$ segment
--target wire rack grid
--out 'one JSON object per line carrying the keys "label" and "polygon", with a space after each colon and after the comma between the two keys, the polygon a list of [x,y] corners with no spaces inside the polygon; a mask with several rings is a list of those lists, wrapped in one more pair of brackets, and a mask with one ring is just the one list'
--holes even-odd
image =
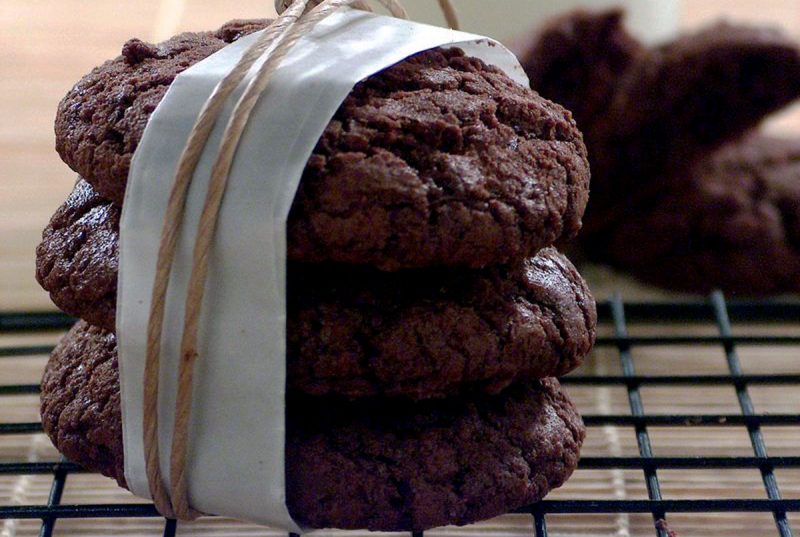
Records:
{"label": "wire rack grid", "polygon": [[[652,535],[670,537],[673,521],[683,515],[698,518],[700,527],[713,525],[719,516],[740,516],[732,522],[738,525],[752,516],[772,517],[768,535],[793,536],[791,515],[800,511],[800,475],[792,485],[792,494],[783,496],[776,473],[800,468],[800,413],[790,405],[781,412],[759,412],[751,392],[763,386],[778,386],[795,393],[800,384],[800,303],[729,302],[718,291],[705,300],[689,302],[624,302],[618,294],[598,305],[600,331],[595,352],[613,358],[601,367],[598,360],[561,380],[575,394],[589,433],[618,435],[618,430],[632,431],[631,449],[585,450],[577,473],[588,472],[572,494],[569,485],[540,503],[518,510],[511,526],[492,525],[487,533],[536,535]],[[21,382],[18,376],[1,373],[0,380],[0,476],[19,489],[19,476],[49,478],[48,490],[37,503],[34,495],[3,496],[0,485],[0,536],[53,535],[57,526],[67,520],[149,520],[151,524],[128,533],[170,536],[180,534],[184,525],[160,518],[153,506],[128,496],[109,504],[100,493],[78,503],[65,502],[64,493],[69,480],[87,474],[80,466],[58,458],[53,450],[42,456],[2,447],[12,438],[41,439],[41,426],[37,421],[20,419],[32,415],[29,411],[4,415],[5,402],[21,397],[35,404],[39,388],[35,382]],[[0,360],[37,360],[35,370],[40,369],[53,341],[35,339],[41,332],[53,339],[74,321],[60,314],[4,313],[0,315]],[[698,453],[660,454],[653,446],[653,431],[681,440],[682,431],[710,430],[737,428],[745,430],[750,448],[698,449]],[[710,392],[711,402],[700,406],[708,411],[684,412],[679,400],[669,403],[666,412],[647,412],[645,391],[658,389],[681,398],[685,387]],[[664,473],[682,470],[692,484],[695,474],[712,472],[700,489],[689,489],[692,497],[664,495]],[[756,471],[760,476],[760,495],[752,485],[739,493],[709,486],[713,482],[723,482],[726,472]],[[760,371],[757,364],[743,366],[740,350],[761,347],[773,349],[781,356],[781,367]],[[670,349],[658,374],[638,372],[637,350],[652,348]],[[679,365],[707,360],[698,349],[720,350],[724,366],[716,372],[698,374]],[[797,436],[787,436],[778,456],[769,454],[764,428],[796,430]],[[587,408],[601,410],[587,413],[581,397],[596,401],[613,390],[623,393],[617,401]],[[712,401],[717,389],[730,389],[735,395],[735,406],[719,407]],[[65,527],[65,535],[101,535],[114,525],[98,530],[88,526]],[[605,471],[616,483],[611,494],[592,494]],[[218,535],[261,535],[265,533],[228,530],[212,526],[203,533]],[[588,517],[585,525],[552,525],[552,518]],[[644,485],[639,498],[625,492],[626,484],[636,479],[635,473]],[[633,334],[632,326],[648,326],[652,331]],[[603,534],[603,516],[615,520]],[[450,533],[465,535],[471,530],[453,528]],[[708,535],[737,533],[723,529]],[[715,444],[713,437],[696,445]],[[696,490],[706,490],[705,497],[697,497]],[[487,534],[479,525],[473,534]],[[639,516],[638,529],[631,518]],[[642,525],[641,516],[652,520]]]}

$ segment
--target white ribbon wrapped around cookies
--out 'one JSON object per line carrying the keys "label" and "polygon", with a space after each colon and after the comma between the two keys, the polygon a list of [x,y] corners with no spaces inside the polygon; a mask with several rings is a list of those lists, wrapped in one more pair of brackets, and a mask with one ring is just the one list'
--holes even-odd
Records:
{"label": "white ribbon wrapped around cookies", "polygon": [[[459,46],[468,54],[500,67],[515,81],[527,85],[527,79],[515,57],[500,44],[483,37],[344,8],[320,22],[291,49],[252,112],[237,151],[217,223],[199,329],[198,352],[188,438],[187,470],[190,504],[194,509],[299,531],[286,509],[284,468],[286,316],[286,227],[288,214],[307,159],[334,113],[357,82],[420,51],[441,46]],[[117,326],[122,399],[125,473],[128,486],[138,496],[150,498],[143,448],[143,380],[148,318],[161,232],[177,163],[192,128],[214,88],[258,37],[257,33],[237,41],[179,75],[150,119],[132,162],[121,224],[120,263]],[[180,344],[186,291],[198,223],[222,132],[247,78],[226,105],[205,148],[191,183],[166,299],[161,355],[158,407],[161,474],[168,481]]]}

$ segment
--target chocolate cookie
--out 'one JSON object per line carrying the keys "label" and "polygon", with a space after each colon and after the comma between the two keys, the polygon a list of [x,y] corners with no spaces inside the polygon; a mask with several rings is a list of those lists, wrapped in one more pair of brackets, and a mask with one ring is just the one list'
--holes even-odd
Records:
{"label": "chocolate cookie", "polygon": [[593,126],[608,109],[620,78],[647,49],[624,29],[623,22],[624,12],[618,8],[600,12],[578,10],[556,18],[546,24],[520,52],[520,60],[530,80],[531,87],[544,96],[548,96],[572,112],[579,127],[583,130]]}
{"label": "chocolate cookie", "polygon": [[[455,49],[434,49],[415,55],[358,84],[331,120],[308,162],[288,221],[289,258],[298,261],[329,261],[372,264],[387,270],[434,265],[458,265],[476,268],[530,256],[539,249],[578,232],[588,195],[589,169],[581,135],[568,112],[509,79],[503,72]],[[264,22],[239,23],[216,32],[182,34],[156,46],[136,40],[126,42],[121,56],[98,67],[77,84],[60,104],[56,120],[56,146],[62,158],[108,199],[122,204],[130,161],[149,118],[177,74],[218,50],[240,34],[259,28]]]}
{"label": "chocolate cookie", "polygon": [[[567,259],[549,247],[536,256],[511,266],[479,270],[457,269],[421,269],[384,273],[369,267],[328,264],[289,264],[288,281],[287,355],[291,386],[312,394],[336,393],[352,397],[381,394],[409,396],[415,398],[438,397],[470,388],[496,392],[514,380],[563,375],[577,366],[593,344],[596,321],[594,302],[585,283]],[[66,203],[54,215],[37,250],[37,278],[60,309],[109,330],[114,331],[118,261],[119,208],[99,197],[85,181],[79,181]]]}
{"label": "chocolate cookie", "polygon": [[617,11],[596,13],[573,13],[546,27],[528,53],[526,64],[535,89],[560,103],[579,103],[576,119],[586,135],[593,175],[592,200],[581,242],[589,257],[629,271],[643,279],[671,289],[706,292],[714,288],[755,295],[798,290],[797,191],[797,143],[748,135],[765,116],[800,96],[800,46],[775,30],[718,24],[656,48],[646,48],[625,31]]}
{"label": "chocolate cookie", "polygon": [[[685,176],[693,166],[724,144],[739,138],[759,123],[764,117],[800,97],[800,47],[779,31],[720,23],[654,48],[645,48],[627,33],[615,12],[584,13],[578,12],[547,28],[525,58],[532,78],[532,87],[559,103],[591,103],[587,114],[580,106],[579,126],[585,134],[592,170],[592,205],[585,218],[586,227],[581,237],[587,242],[597,242],[593,234],[622,222],[650,198],[670,189],[676,177]],[[550,57],[565,56],[556,63]]]}
{"label": "chocolate cookie", "polygon": [[651,206],[629,213],[627,224],[618,226],[598,246],[615,265],[626,269],[644,280],[676,289],[706,293],[716,288],[744,295],[753,295],[800,291],[800,140],[784,140],[762,136],[754,136],[724,148],[692,169],[686,180],[677,183]]}
{"label": "chocolate cookie", "polygon": [[50,293],[51,298],[58,308],[73,316],[84,318],[92,324],[102,326],[113,330],[116,312],[117,276],[118,272],[120,209],[98,195],[89,184],[79,179],[69,197],[57,210],[43,232],[43,239],[36,251],[36,277],[41,286]]}
{"label": "chocolate cookie", "polygon": [[[417,403],[379,400],[355,403],[316,397],[292,396],[288,398],[286,458],[287,504],[294,519],[311,527],[363,528],[390,531],[423,530],[435,526],[466,523],[496,516],[541,499],[549,490],[562,484],[575,468],[585,431],[580,418],[555,379],[513,386],[500,395]],[[44,428],[58,449],[69,459],[111,477],[124,486],[120,401],[115,337],[111,333],[79,322],[52,353],[42,382],[41,411]]]}

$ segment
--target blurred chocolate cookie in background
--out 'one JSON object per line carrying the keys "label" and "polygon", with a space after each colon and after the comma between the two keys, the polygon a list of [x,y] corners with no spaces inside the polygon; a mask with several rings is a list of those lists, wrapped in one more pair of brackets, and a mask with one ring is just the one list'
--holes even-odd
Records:
{"label": "blurred chocolate cookie in background", "polygon": [[796,240],[797,205],[794,184],[800,180],[800,167],[794,165],[798,143],[752,134],[764,118],[800,97],[800,50],[799,45],[777,30],[720,23],[655,47],[646,47],[625,29],[621,10],[598,12],[577,11],[547,23],[529,43],[521,58],[535,90],[572,110],[585,137],[592,171],[591,197],[580,242],[582,255],[632,273],[641,279],[672,290],[706,292],[717,287],[736,294],[759,295],[799,290],[800,243]]}

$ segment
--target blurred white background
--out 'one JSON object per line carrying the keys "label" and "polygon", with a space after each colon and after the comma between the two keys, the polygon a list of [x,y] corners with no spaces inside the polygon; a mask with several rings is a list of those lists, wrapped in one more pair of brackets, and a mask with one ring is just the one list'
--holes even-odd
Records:
{"label": "blurred white background", "polygon": [[[453,0],[453,4],[457,7],[463,30],[490,36],[498,39],[513,38],[529,29],[536,21],[545,19],[565,10],[583,6],[600,9],[612,6],[623,6],[628,12],[628,22],[637,32],[639,36],[650,41],[662,40],[678,27],[680,17],[679,0],[504,0],[500,1],[460,0]],[[407,0],[403,2],[414,19],[439,25],[444,21],[437,1],[430,0]]]}

